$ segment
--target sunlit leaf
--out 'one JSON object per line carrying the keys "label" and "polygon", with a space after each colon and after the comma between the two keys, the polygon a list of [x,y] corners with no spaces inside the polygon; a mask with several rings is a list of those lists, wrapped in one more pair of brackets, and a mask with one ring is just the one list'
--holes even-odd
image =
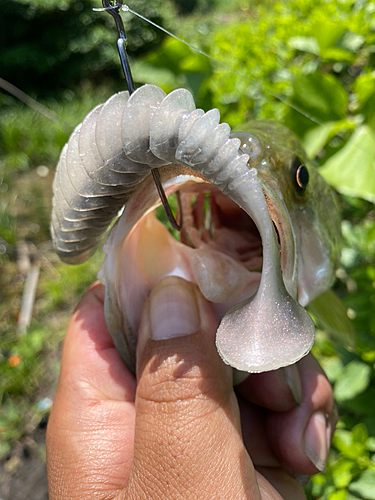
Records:
{"label": "sunlit leaf", "polygon": [[371,201],[375,201],[375,134],[368,126],[363,125],[354,132],[345,146],[337,153],[327,160],[320,171],[324,178],[340,192],[347,195],[360,197]]}
{"label": "sunlit leaf", "polygon": [[332,473],[333,482],[337,488],[343,488],[347,486],[350,482],[353,476],[352,471],[355,464],[354,462],[346,459],[341,459],[336,465]]}
{"label": "sunlit leaf", "polygon": [[319,22],[314,23],[312,27],[312,31],[318,42],[321,49],[326,49],[334,45],[337,40],[345,33],[346,29],[344,24],[331,19],[328,17],[319,20]]}
{"label": "sunlit leaf", "polygon": [[351,31],[347,31],[343,36],[340,41],[340,46],[348,50],[355,52],[362,46],[365,41],[365,37],[363,35],[359,35],[359,34]]}
{"label": "sunlit leaf", "polygon": [[347,492],[346,489],[343,489],[336,491],[329,495],[328,500],[346,500],[347,496]]}
{"label": "sunlit leaf", "polygon": [[289,39],[288,43],[291,47],[296,49],[302,51],[318,55],[320,54],[320,50],[318,42],[315,37],[310,37],[296,36]]}
{"label": "sunlit leaf", "polygon": [[333,383],[339,376],[343,368],[343,362],[340,357],[332,356],[333,357],[328,357],[321,360],[321,364],[330,382]]}
{"label": "sunlit leaf", "polygon": [[349,485],[349,490],[354,493],[361,495],[363,499],[370,500],[375,500],[375,469],[368,469],[363,472],[359,479],[355,482]]}
{"label": "sunlit leaf", "polygon": [[315,128],[309,130],[306,134],[303,141],[305,150],[309,158],[314,158],[323,148],[332,136],[332,131],[335,129],[337,122],[327,122],[322,125]]}
{"label": "sunlit leaf", "polygon": [[341,374],[337,379],[334,389],[335,398],[340,402],[352,398],[366,389],[370,381],[371,369],[367,364],[354,360],[345,366]]}
{"label": "sunlit leaf", "polygon": [[373,72],[360,76],[355,80],[354,85],[354,90],[357,94],[358,100],[363,105],[375,92],[375,70]]}
{"label": "sunlit leaf", "polygon": [[176,76],[173,72],[168,69],[164,68],[159,68],[152,65],[146,62],[142,61],[132,66],[132,72],[134,81],[144,83],[153,84],[164,88],[165,90],[170,91],[178,86]]}
{"label": "sunlit leaf", "polygon": [[355,333],[351,322],[347,315],[347,308],[339,298],[332,290],[328,290],[328,291],[320,295],[309,304],[309,308],[317,322],[319,327],[324,330],[337,342],[347,348],[351,348],[355,347]]}
{"label": "sunlit leaf", "polygon": [[334,437],[334,443],[337,448],[342,451],[347,447],[350,447],[353,441],[351,432],[347,430],[343,429],[338,429],[335,434]]}
{"label": "sunlit leaf", "polygon": [[354,440],[353,432],[342,429],[337,429],[334,435],[333,440],[333,444],[341,453],[342,457],[349,460],[356,461],[362,458],[366,452],[365,444]]}
{"label": "sunlit leaf", "polygon": [[366,448],[370,451],[375,451],[375,437],[369,437],[366,443]]}
{"label": "sunlit leaf", "polygon": [[353,61],[355,58],[355,54],[352,53],[348,51],[338,47],[330,47],[322,51],[322,57],[325,59],[337,61]]}

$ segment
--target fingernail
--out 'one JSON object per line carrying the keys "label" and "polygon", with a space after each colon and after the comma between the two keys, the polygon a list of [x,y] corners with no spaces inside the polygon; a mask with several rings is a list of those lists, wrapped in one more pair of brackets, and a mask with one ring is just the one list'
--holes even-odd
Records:
{"label": "fingernail", "polygon": [[311,476],[303,475],[295,473],[295,478],[301,487],[305,488],[309,482],[311,478]]}
{"label": "fingernail", "polygon": [[155,288],[150,297],[150,316],[151,336],[153,340],[162,340],[194,334],[198,331],[200,324],[199,312],[192,284],[180,278],[175,277],[171,277],[159,286]]}
{"label": "fingernail", "polygon": [[299,407],[302,401],[302,390],[301,381],[298,369],[296,364],[285,367],[283,370],[286,382],[291,391],[296,402]]}
{"label": "fingernail", "polygon": [[305,432],[305,452],[310,460],[319,471],[324,472],[330,443],[330,437],[331,427],[325,415],[321,412],[315,412],[310,419]]}

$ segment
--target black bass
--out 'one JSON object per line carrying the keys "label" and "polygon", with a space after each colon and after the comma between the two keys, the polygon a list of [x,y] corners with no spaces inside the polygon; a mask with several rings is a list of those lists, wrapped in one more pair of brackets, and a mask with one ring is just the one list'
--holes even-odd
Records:
{"label": "black bass", "polygon": [[[340,221],[333,191],[309,162],[299,142],[287,128],[272,122],[253,122],[243,126],[239,132],[230,133],[230,126],[219,122],[219,111],[196,109],[192,96],[187,90],[179,89],[167,95],[157,86],[145,85],[129,96],[127,92],[121,92],[93,110],[75,130],[63,150],[56,170],[51,230],[55,247],[62,260],[69,263],[81,263],[90,257],[97,247],[109,225],[125,204],[123,212],[112,229],[104,246],[106,258],[98,276],[106,288],[105,311],[107,323],[117,349],[130,369],[135,372],[137,332],[143,305],[154,285],[165,276],[176,275],[196,283],[205,297],[212,302],[220,322],[217,334],[217,349],[225,362],[240,371],[261,372],[276,369],[293,364],[310,351],[314,338],[314,325],[304,306],[331,286],[339,257]],[[150,172],[157,167],[167,197],[178,191],[182,229],[178,241],[154,215],[160,200]]]}

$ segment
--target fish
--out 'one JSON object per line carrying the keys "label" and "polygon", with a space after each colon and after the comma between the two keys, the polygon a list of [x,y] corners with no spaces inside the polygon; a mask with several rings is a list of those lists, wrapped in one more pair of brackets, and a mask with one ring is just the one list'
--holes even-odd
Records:
{"label": "fish", "polygon": [[[103,248],[106,256],[98,276],[105,286],[105,318],[116,348],[129,369],[135,373],[137,336],[143,306],[155,284],[167,276],[178,276],[197,284],[204,297],[211,302],[220,323],[216,335],[216,347],[223,361],[239,372],[249,373],[275,370],[295,363],[309,352],[314,341],[315,325],[304,307],[332,286],[340,254],[340,218],[335,193],[308,159],[298,139],[283,125],[270,121],[250,121],[232,132],[228,124],[220,122],[219,110],[197,110],[193,98],[187,89],[178,89],[167,95],[156,85],[144,85],[131,94],[120,92],[94,109],[74,131],[61,153],[53,185],[52,238],[56,250],[62,260],[71,264],[83,263],[93,254],[111,223],[115,219]],[[181,232],[173,234],[155,215],[161,201],[151,173],[156,168],[167,197],[176,196]]]}

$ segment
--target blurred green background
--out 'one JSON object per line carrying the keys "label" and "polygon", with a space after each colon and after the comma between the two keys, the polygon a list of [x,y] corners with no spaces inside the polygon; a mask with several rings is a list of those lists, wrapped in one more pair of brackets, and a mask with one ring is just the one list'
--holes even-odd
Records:
{"label": "blurred green background", "polygon": [[[248,119],[269,118],[286,123],[302,140],[310,157],[316,162],[325,178],[339,191],[342,214],[343,250],[334,290],[343,301],[356,331],[356,347],[349,350],[330,338],[328,325],[319,325],[314,351],[333,385],[341,417],[330,454],[326,473],[315,476],[306,489],[309,498],[333,500],[375,499],[375,253],[375,2],[364,0],[225,1],[221,0],[129,0],[130,7],[194,45],[222,63],[216,63],[129,13],[122,14],[129,41],[128,50],[136,84],[151,83],[161,86],[166,92],[183,86],[193,93],[198,108],[219,108],[223,120],[234,126]],[[103,257],[100,251],[88,263],[75,267],[61,264],[52,250],[49,233],[52,179],[60,151],[74,128],[93,107],[125,87],[116,50],[116,32],[112,18],[108,14],[91,11],[101,3],[93,0],[10,0],[2,2],[0,16],[0,205],[0,459],[7,475],[21,467],[28,447],[43,461],[43,448],[34,443],[35,432],[46,420],[57,382],[61,344],[71,311],[86,287],[95,279]],[[23,292],[30,269],[39,271],[32,321],[26,335],[19,326]],[[29,107],[5,90],[4,79],[55,113],[48,117]]]}

